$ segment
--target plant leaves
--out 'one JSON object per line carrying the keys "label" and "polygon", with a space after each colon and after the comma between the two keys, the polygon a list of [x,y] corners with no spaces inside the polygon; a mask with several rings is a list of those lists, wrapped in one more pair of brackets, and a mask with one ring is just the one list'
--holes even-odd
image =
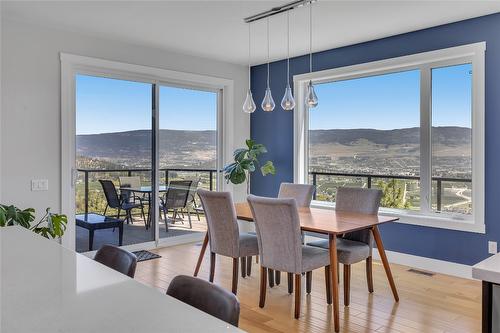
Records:
{"label": "plant leaves", "polygon": [[240,149],[236,149],[233,154],[235,162],[242,162],[240,161],[244,160],[245,156],[248,152],[248,150],[244,148],[238,148]]}
{"label": "plant leaves", "polygon": [[255,143],[255,141],[251,139],[247,139],[245,142],[249,150],[251,150]]}
{"label": "plant leaves", "polygon": [[262,175],[265,176],[269,174],[274,175],[276,174],[276,171],[272,161],[268,161],[260,168],[261,170]]}

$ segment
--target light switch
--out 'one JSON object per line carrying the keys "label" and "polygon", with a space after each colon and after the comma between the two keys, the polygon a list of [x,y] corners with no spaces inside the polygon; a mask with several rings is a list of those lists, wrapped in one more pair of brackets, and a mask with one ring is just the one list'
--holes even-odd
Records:
{"label": "light switch", "polygon": [[46,179],[35,179],[31,181],[31,190],[34,191],[48,191],[48,180]]}

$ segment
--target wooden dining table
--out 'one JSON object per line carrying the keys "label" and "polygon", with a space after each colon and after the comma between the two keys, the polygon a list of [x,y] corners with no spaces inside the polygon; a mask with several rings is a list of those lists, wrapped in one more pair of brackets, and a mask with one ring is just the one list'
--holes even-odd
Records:
{"label": "wooden dining table", "polygon": [[[328,235],[330,260],[330,285],[332,286],[333,300],[334,328],[336,333],[340,331],[339,314],[338,267],[337,248],[336,244],[337,236],[359,230],[370,229],[372,233],[391,289],[396,302],[399,302],[399,298],[390,267],[384,248],[383,242],[378,227],[380,224],[393,222],[399,219],[396,217],[337,211],[329,209],[313,208],[299,208],[299,215],[301,230]],[[248,203],[237,203],[235,206],[237,218],[244,221],[253,222],[253,216]],[[208,231],[204,239],[195,270],[194,276],[197,276],[205,253],[208,242]]]}

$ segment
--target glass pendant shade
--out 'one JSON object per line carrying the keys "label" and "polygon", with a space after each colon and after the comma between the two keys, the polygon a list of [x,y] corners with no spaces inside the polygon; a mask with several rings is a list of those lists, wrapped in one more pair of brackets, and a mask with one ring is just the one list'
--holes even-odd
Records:
{"label": "glass pendant shade", "polygon": [[256,109],[256,105],[253,98],[252,93],[250,89],[248,89],[246,98],[243,105],[243,111],[246,113],[253,113]]}
{"label": "glass pendant shade", "polygon": [[317,106],[318,104],[318,99],[313,86],[312,81],[310,81],[307,88],[306,101],[306,106],[310,108],[313,108]]}
{"label": "glass pendant shade", "polygon": [[285,93],[282,99],[281,104],[283,110],[289,111],[294,109],[296,103],[295,102],[290,85],[287,85],[286,90],[285,88]]}
{"label": "glass pendant shade", "polygon": [[262,102],[261,106],[264,111],[269,112],[273,111],[275,107],[275,103],[272,96],[271,90],[268,86],[266,89],[264,98]]}

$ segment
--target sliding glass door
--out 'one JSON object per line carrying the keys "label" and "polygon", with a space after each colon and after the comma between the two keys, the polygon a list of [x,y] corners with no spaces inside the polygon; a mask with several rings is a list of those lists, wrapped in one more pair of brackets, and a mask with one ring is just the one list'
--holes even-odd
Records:
{"label": "sliding glass door", "polygon": [[201,233],[206,231],[206,222],[201,209],[201,205],[195,191],[199,188],[215,190],[217,182],[217,140],[218,92],[198,89],[161,85],[159,89],[159,161],[161,186],[160,191],[160,220],[159,237],[163,238],[195,233]]}
{"label": "sliding glass door", "polygon": [[[218,172],[218,128],[220,91],[195,88],[184,88],[149,82],[141,82],[79,74],[76,78],[76,161],[78,176],[76,187],[76,251],[83,252],[97,249],[104,244],[114,244],[139,248],[144,243],[174,237],[186,237],[201,235],[206,231],[206,223],[196,191],[199,187],[216,191]],[[124,221],[122,232],[112,221]],[[158,210],[154,209],[156,203]]]}

